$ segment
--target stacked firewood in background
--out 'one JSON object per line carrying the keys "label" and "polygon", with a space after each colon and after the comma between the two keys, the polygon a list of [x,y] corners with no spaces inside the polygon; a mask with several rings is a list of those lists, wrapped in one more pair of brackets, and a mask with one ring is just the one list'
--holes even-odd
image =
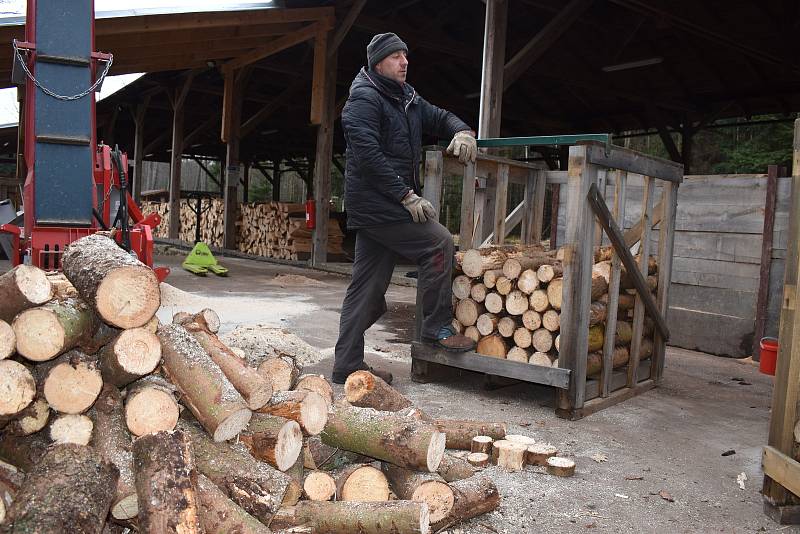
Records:
{"label": "stacked firewood in background", "polygon": [[[213,310],[175,313],[169,325],[160,325],[155,315],[160,305],[159,283],[153,271],[120,249],[111,238],[97,234],[71,243],[63,257],[63,275],[51,276],[32,266],[18,266],[0,277],[0,394],[0,531],[21,532],[101,532],[192,533],[428,533],[497,508],[500,497],[494,482],[476,472],[490,462],[515,471],[527,464],[541,465],[554,475],[570,475],[575,465],[568,459],[554,459],[555,449],[521,436],[507,436],[505,424],[432,419],[387,384],[366,371],[353,374],[345,386],[345,398],[335,399],[331,386],[321,375],[303,374],[292,354],[273,354],[254,362],[250,355],[219,340],[220,319]],[[446,452],[445,448],[465,449],[461,454]]]}
{"label": "stacked firewood in background", "polygon": [[[243,253],[288,260],[304,260],[310,257],[312,231],[306,227],[305,212],[305,205],[298,203],[266,202],[262,203],[241,203],[236,224],[237,232],[237,249]],[[224,226],[223,211],[223,201],[219,199],[203,199],[202,203],[201,228],[200,236],[202,241],[212,246],[222,246]],[[183,200],[181,204],[179,239],[190,243],[194,243],[197,220],[194,209],[195,201]],[[161,222],[154,232],[155,237],[168,238],[168,203],[144,202],[141,209],[145,213],[157,212],[162,218]],[[328,255],[344,255],[342,246],[344,235],[336,219],[331,218],[328,225]]]}
{"label": "stacked firewood in background", "polygon": [[[452,288],[455,303],[453,328],[478,342],[476,352],[487,356],[543,366],[558,366],[558,358],[563,280],[562,249],[547,252],[540,246],[508,246],[474,249],[457,253],[456,264],[461,273],[453,279]],[[587,377],[600,374],[604,342],[609,280],[611,273],[611,248],[598,249],[592,273],[589,343]],[[632,320],[635,297],[632,281],[622,268],[613,364],[615,368],[627,365],[632,335]],[[646,317],[639,361],[650,358],[653,350],[653,322]],[[649,289],[655,293],[657,287],[657,261],[650,257],[646,279]]]}

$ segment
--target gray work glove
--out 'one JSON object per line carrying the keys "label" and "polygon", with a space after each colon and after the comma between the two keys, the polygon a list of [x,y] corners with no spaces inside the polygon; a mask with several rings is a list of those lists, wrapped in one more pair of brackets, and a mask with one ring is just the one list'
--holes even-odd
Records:
{"label": "gray work glove", "polygon": [[476,140],[470,131],[462,131],[455,134],[447,149],[447,153],[456,156],[462,164],[476,161],[477,151],[477,145]]}
{"label": "gray work glove", "polygon": [[420,197],[413,192],[409,192],[403,199],[401,202],[404,208],[411,214],[412,218],[415,223],[425,223],[429,219],[434,220],[438,217],[435,210],[429,201]]}

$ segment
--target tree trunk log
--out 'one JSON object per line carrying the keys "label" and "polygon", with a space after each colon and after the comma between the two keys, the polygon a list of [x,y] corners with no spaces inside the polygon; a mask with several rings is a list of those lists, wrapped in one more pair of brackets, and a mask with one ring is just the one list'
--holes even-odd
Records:
{"label": "tree trunk log", "polygon": [[432,528],[437,532],[463,521],[493,511],[500,505],[500,495],[495,485],[490,478],[483,476],[478,476],[456,482],[450,485],[454,495],[454,503],[450,514],[439,522],[432,524]]}
{"label": "tree trunk log", "polygon": [[10,418],[19,414],[32,403],[36,392],[36,384],[33,376],[29,369],[20,363],[13,360],[0,360],[0,421],[6,421]]}
{"label": "tree trunk log", "polygon": [[66,444],[89,445],[93,434],[94,426],[93,422],[88,416],[80,414],[68,414],[59,416],[50,425],[50,437],[53,442],[57,444]]}
{"label": "tree trunk log", "polygon": [[490,458],[489,454],[481,452],[474,452],[467,455],[466,459],[468,463],[478,469],[483,468],[489,466]]}
{"label": "tree trunk log", "polygon": [[202,534],[203,530],[200,520],[197,484],[197,475],[191,441],[182,431],[169,432],[162,431],[135,439],[132,447],[138,504],[137,522],[140,530],[147,533]]}
{"label": "tree trunk log", "polygon": [[402,394],[383,380],[368,371],[362,370],[350,374],[345,383],[344,390],[347,401],[353,406],[371,408],[381,411],[395,412],[412,406],[411,402]]}
{"label": "tree trunk log", "polygon": [[230,498],[247,512],[267,525],[272,516],[284,503],[292,480],[290,476],[275,469],[263,462],[259,462],[251,456],[244,445],[214,442],[196,425],[182,419],[177,426],[190,437],[193,444],[198,471],[210,479]]}
{"label": "tree trunk log", "polygon": [[560,313],[555,310],[548,310],[541,316],[542,322],[542,326],[551,332],[555,332],[559,331],[560,327]]}
{"label": "tree trunk log", "polygon": [[481,277],[487,270],[502,269],[508,255],[505,251],[496,249],[485,249],[471,249],[464,252],[461,263],[462,270],[467,277],[474,278]]}
{"label": "tree trunk log", "polygon": [[83,299],[90,304],[104,321],[120,328],[132,328],[142,326],[152,318],[160,306],[160,290],[158,278],[152,270],[118,246],[113,240],[101,235],[95,234],[80,239],[71,243],[62,257],[62,263],[64,274],[75,287]]}
{"label": "tree trunk log", "polygon": [[569,477],[574,475],[576,466],[575,462],[571,459],[554,456],[546,460],[547,473],[555,476]]}
{"label": "tree trunk log", "polygon": [[530,357],[529,353],[526,349],[516,346],[510,349],[506,355],[506,359],[510,361],[515,361],[523,363],[528,363]]}
{"label": "tree trunk log", "polygon": [[589,315],[589,325],[593,326],[597,324],[604,323],[606,319],[607,306],[603,302],[597,301],[590,304]]}
{"label": "tree trunk log", "polygon": [[446,482],[437,474],[420,472],[398,467],[391,464],[383,463],[382,470],[388,479],[393,492],[400,499],[428,504],[429,517],[431,522],[438,522],[448,516],[452,510],[454,499],[453,492]]}
{"label": "tree trunk log", "polygon": [[465,459],[457,457],[449,453],[445,453],[437,471],[438,474],[447,482],[452,482],[464,479],[474,475],[476,471]]}
{"label": "tree trunk log", "polygon": [[541,289],[537,289],[532,292],[529,298],[529,304],[531,309],[539,313],[546,311],[550,307],[549,296],[549,290]]}
{"label": "tree trunk log", "polygon": [[271,381],[274,392],[288,391],[292,389],[299,375],[299,371],[297,368],[293,359],[287,356],[278,356],[265,359],[260,363],[257,369],[258,373]]}
{"label": "tree trunk log", "polygon": [[183,397],[182,401],[190,410],[215,441],[225,441],[232,438],[245,428],[251,417],[251,413],[241,396],[196,340],[181,325],[166,325],[158,329],[158,336],[162,344],[163,368],[171,382],[176,385]]}
{"label": "tree trunk log", "polygon": [[195,323],[210,333],[215,334],[219,331],[221,321],[218,315],[213,309],[206,308],[195,314],[190,314],[186,312],[178,312],[173,317],[173,323],[176,324],[186,325],[191,323]]}
{"label": "tree trunk log", "polygon": [[258,410],[259,413],[264,413],[282,417],[296,421],[306,435],[312,436],[320,433],[325,426],[328,415],[328,405],[320,395],[311,391],[280,391],[275,393],[267,404]]}
{"label": "tree trunk log", "polygon": [[475,326],[469,326],[464,329],[464,335],[477,343],[481,337],[480,334]]}
{"label": "tree trunk log", "polygon": [[462,300],[469,297],[472,284],[470,278],[465,275],[459,275],[453,279],[452,286],[452,290],[453,294],[460,300]]}
{"label": "tree trunk log", "polygon": [[494,447],[497,451],[497,465],[513,472],[522,470],[524,468],[527,449],[527,445],[510,441],[502,440],[494,443]]}
{"label": "tree trunk log", "polygon": [[100,350],[99,356],[100,368],[104,382],[112,384],[118,387],[123,387],[139,378],[152,372],[161,360],[161,347],[158,337],[144,328],[132,328],[122,332]]}
{"label": "tree trunk log", "polygon": [[331,475],[323,471],[313,471],[305,477],[303,487],[304,493],[307,499],[313,501],[331,501],[336,495],[337,490],[336,486],[336,482]]}
{"label": "tree trunk log", "polygon": [[544,328],[540,328],[532,333],[532,345],[536,352],[547,352],[553,347],[553,336],[551,332]]}
{"label": "tree trunk log", "polygon": [[[587,377],[594,377],[600,374],[602,367],[603,356],[601,352],[592,352],[587,357]],[[614,348],[612,355],[612,367],[615,369],[625,366],[629,360],[629,350],[627,347],[619,346]]]}
{"label": "tree trunk log", "polygon": [[476,327],[481,335],[485,336],[493,333],[496,329],[499,319],[495,314],[487,312],[479,316],[476,322]]}
{"label": "tree trunk log", "polygon": [[226,496],[213,482],[203,475],[199,473],[197,483],[200,519],[206,534],[270,534],[269,528],[252,516]]}
{"label": "tree trunk log", "polygon": [[359,502],[384,502],[389,500],[389,483],[384,473],[368,464],[347,466],[339,470],[331,473],[336,485],[336,500]]}
{"label": "tree trunk log", "polygon": [[491,270],[488,270],[484,273],[482,278],[483,282],[487,289],[495,288],[497,279],[503,275],[502,269],[495,269]]}
{"label": "tree trunk log", "polygon": [[8,322],[0,320],[0,360],[8,358],[16,352],[16,337],[13,329]]}
{"label": "tree trunk log", "polygon": [[42,396],[38,396],[34,401],[12,419],[3,430],[4,433],[20,436],[26,436],[38,432],[47,426],[50,414],[50,408],[46,401]]}
{"label": "tree trunk log", "polygon": [[458,301],[455,310],[455,317],[465,326],[470,326],[475,325],[478,317],[482,312],[483,306],[482,306],[469,298]]}
{"label": "tree trunk log", "polygon": [[19,314],[12,324],[16,339],[17,350],[19,354],[30,360],[37,362],[49,360],[91,339],[96,327],[92,311],[84,302],[77,299],[69,299],[64,301],[52,301],[40,307],[27,310]]}
{"label": "tree trunk log", "polygon": [[514,342],[517,348],[522,349],[526,349],[530,347],[532,342],[532,335],[531,331],[524,327],[521,327],[515,330],[513,337]]}
{"label": "tree trunk log", "polygon": [[539,280],[536,273],[532,270],[528,269],[521,273],[517,281],[517,288],[525,294],[529,295],[539,287]]}
{"label": "tree trunk log", "polygon": [[536,351],[529,357],[528,363],[534,365],[538,365],[548,367],[552,367],[552,360],[548,353]]}
{"label": "tree trunk log", "polygon": [[53,289],[50,281],[44,271],[35,266],[21,264],[0,276],[0,320],[10,323],[19,313],[29,308],[41,305],[49,301],[53,296]]}
{"label": "tree trunk log", "polygon": [[496,334],[483,337],[477,342],[476,352],[483,355],[500,359],[504,359],[508,351],[508,346],[504,338],[499,335]]}
{"label": "tree trunk log", "polygon": [[[494,291],[487,294],[483,304],[486,310],[487,311],[492,313],[497,314],[502,312],[504,308],[504,299],[502,295],[495,291]],[[476,317],[477,320],[477,314]]]}
{"label": "tree trunk log", "polygon": [[303,435],[299,424],[295,421],[276,416],[255,413],[248,426],[239,436],[240,441],[247,447],[254,458],[268,463],[281,471],[285,471],[294,465],[303,449]]}
{"label": "tree trunk log", "polygon": [[486,286],[482,283],[474,283],[470,289],[469,297],[473,299],[475,302],[482,303],[485,299],[487,292]]}
{"label": "tree trunk log", "polygon": [[551,445],[545,444],[534,444],[528,446],[526,457],[526,462],[528,465],[547,466],[547,459],[558,454],[557,448]]}
{"label": "tree trunk log", "polygon": [[561,308],[562,298],[563,278],[556,278],[549,283],[547,287],[547,299],[550,305],[553,309],[560,310]]}
{"label": "tree trunk log", "polygon": [[484,436],[480,435],[472,438],[471,445],[469,450],[472,452],[479,452],[488,454],[491,453],[493,443],[494,439],[489,436]]}
{"label": "tree trunk log", "polygon": [[[515,318],[506,316],[499,319],[497,325],[497,330],[500,335],[507,338],[512,337],[514,332],[519,326],[518,322]],[[524,315],[523,318],[524,321]]]}
{"label": "tree trunk log", "polygon": [[546,284],[556,277],[561,277],[563,273],[563,267],[559,264],[544,264],[539,267],[536,273],[537,279],[541,282]]}
{"label": "tree trunk log", "polygon": [[518,278],[523,271],[528,270],[536,270],[543,264],[553,262],[552,258],[542,255],[536,255],[534,256],[516,256],[505,261],[503,265],[503,272],[506,277],[513,280]]}
{"label": "tree trunk log", "polygon": [[341,449],[324,444],[319,437],[311,437],[306,440],[303,447],[304,468],[315,470],[333,471],[354,463],[368,463],[372,460],[366,456]]}
{"label": "tree trunk log", "polygon": [[334,406],[320,439],[326,444],[389,462],[399,466],[435,472],[440,464],[445,448],[445,436],[431,424],[393,412],[380,412],[373,409],[341,406]]}
{"label": "tree trunk log", "polygon": [[119,475],[110,513],[116,520],[127,520],[136,517],[138,513],[137,495],[134,482],[132,448],[131,439],[125,428],[123,404],[119,391],[110,384],[105,384],[92,410],[95,428],[93,434],[92,445],[104,460],[114,464],[119,471]]}
{"label": "tree trunk log", "polygon": [[446,437],[446,446],[448,449],[471,450],[471,443],[473,438],[477,436],[488,436],[495,440],[504,438],[506,434],[506,423],[501,423],[465,420],[436,419],[433,423],[439,431],[445,433]]}
{"label": "tree trunk log", "polygon": [[31,471],[35,465],[39,463],[46,452],[51,442],[47,432],[39,432],[24,436],[19,436],[3,431],[0,435],[0,459],[9,463],[17,467],[21,470],[27,472]]}
{"label": "tree trunk log", "polygon": [[429,513],[425,504],[408,501],[374,502],[374,503],[338,501],[334,502],[300,501],[295,508],[294,513],[296,525],[311,525],[314,532],[329,534],[430,534]]}
{"label": "tree trunk log", "polygon": [[97,452],[89,447],[69,444],[53,446],[42,459],[27,475],[9,511],[8,523],[14,525],[12,533],[64,532],[66,526],[70,532],[100,534],[103,529],[114,493],[108,489],[115,487],[118,475],[117,470],[113,465],[102,460]]}
{"label": "tree trunk log", "polygon": [[603,346],[604,342],[604,327],[601,325],[595,325],[590,327],[588,337],[588,351],[591,352],[601,350]]}
{"label": "tree trunk log", "polygon": [[494,288],[497,293],[504,296],[509,294],[513,290],[514,284],[512,280],[504,276],[500,276],[496,281],[495,288]]}
{"label": "tree trunk log", "polygon": [[320,395],[329,407],[333,402],[333,390],[331,385],[323,375],[309,374],[304,374],[298,378],[293,389],[297,391],[311,391]]}
{"label": "tree trunk log", "polygon": [[162,431],[172,431],[176,426],[180,412],[179,407],[169,383],[157,376],[148,376],[130,385],[127,391],[125,406],[125,422],[128,429],[134,436],[141,436]]}
{"label": "tree trunk log", "polygon": [[97,366],[97,361],[90,356],[75,350],[61,356],[49,366],[49,371],[44,379],[43,394],[50,407],[61,413],[68,414],[81,414],[90,408],[99,395],[103,384],[101,373]]}
{"label": "tree trunk log", "polygon": [[233,386],[240,394],[251,410],[256,410],[264,406],[271,399],[273,388],[271,381],[261,375],[254,369],[250,367],[214,335],[197,323],[188,323],[184,327],[193,336],[215,364],[219,367]]}

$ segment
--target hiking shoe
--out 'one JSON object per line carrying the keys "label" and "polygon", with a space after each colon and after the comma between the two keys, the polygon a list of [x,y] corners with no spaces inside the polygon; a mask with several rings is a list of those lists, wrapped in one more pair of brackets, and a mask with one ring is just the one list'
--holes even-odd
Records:
{"label": "hiking shoe", "polygon": [[[385,381],[387,384],[391,384],[394,376],[390,372],[377,369],[364,365],[362,369],[357,370],[366,370]],[[332,381],[337,384],[344,384],[347,378],[351,373],[346,374],[332,373]]]}
{"label": "hiking shoe", "polygon": [[425,340],[430,344],[449,352],[465,352],[475,350],[476,344],[474,340],[462,334],[457,334],[449,324],[440,329],[436,339],[432,339]]}

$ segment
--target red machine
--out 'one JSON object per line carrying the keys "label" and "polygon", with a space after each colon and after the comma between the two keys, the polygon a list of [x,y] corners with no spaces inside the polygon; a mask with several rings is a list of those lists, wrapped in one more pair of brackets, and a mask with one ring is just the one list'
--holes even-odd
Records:
{"label": "red machine", "polygon": [[[62,255],[66,246],[74,240],[101,231],[115,229],[115,238],[120,246],[153,268],[153,229],[161,219],[156,213],[145,217],[130,195],[127,174],[127,156],[116,149],[96,142],[95,96],[113,60],[112,55],[94,52],[94,0],[73,0],[64,3],[47,0],[28,0],[25,33],[26,42],[13,42],[15,56],[12,78],[15,83],[25,86],[24,113],[24,153],[27,172],[24,188],[24,227],[4,223],[0,230],[13,235],[13,249],[19,252],[11,258],[13,264],[30,263],[46,270],[60,270]],[[167,268],[155,268],[157,274],[162,281],[169,272]]]}

